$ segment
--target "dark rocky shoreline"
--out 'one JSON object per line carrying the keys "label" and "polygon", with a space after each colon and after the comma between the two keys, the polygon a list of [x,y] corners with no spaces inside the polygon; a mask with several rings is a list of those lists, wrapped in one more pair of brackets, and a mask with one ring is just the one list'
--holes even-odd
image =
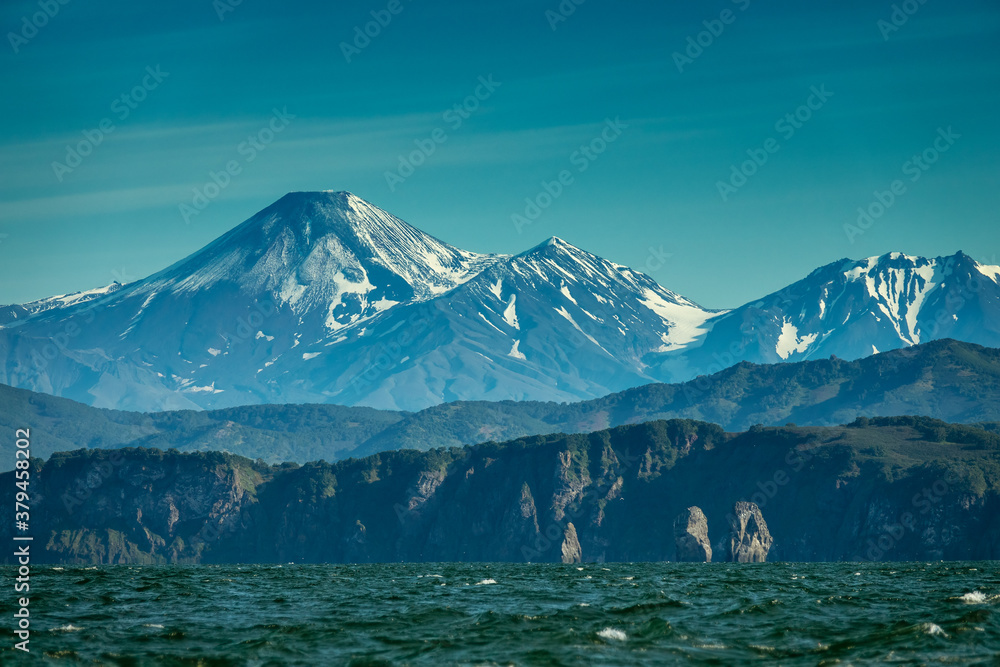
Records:
{"label": "dark rocky shoreline", "polygon": [[[189,453],[145,449],[81,450],[32,461],[33,562],[63,563],[511,561],[554,562],[701,560],[714,551],[714,560],[785,561],[992,559],[1000,557],[1000,435],[923,418],[864,419],[845,427],[756,427],[739,434],[726,433],[717,425],[685,420],[657,421],[587,434],[535,436],[505,443],[419,452],[407,449],[334,463],[269,465],[225,453]],[[0,495],[12,496],[13,472],[0,475]]]}

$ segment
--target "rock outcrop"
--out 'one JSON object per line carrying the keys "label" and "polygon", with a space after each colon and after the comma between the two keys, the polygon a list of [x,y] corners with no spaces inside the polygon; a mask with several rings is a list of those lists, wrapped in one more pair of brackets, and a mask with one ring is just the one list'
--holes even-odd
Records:
{"label": "rock outcrop", "polygon": [[571,521],[566,527],[561,548],[562,563],[578,563],[582,562],[582,552],[580,544],[574,524]]}
{"label": "rock outcrop", "polygon": [[680,562],[711,562],[712,556],[712,550],[708,534],[708,523],[704,513],[698,506],[692,506],[683,511],[674,521],[673,525],[676,548],[676,560]]}
{"label": "rock outcrop", "polygon": [[728,543],[728,561],[733,562],[747,563],[752,562],[765,562],[773,541],[758,505],[752,502],[739,501],[734,505],[733,513],[729,516],[730,532]]}

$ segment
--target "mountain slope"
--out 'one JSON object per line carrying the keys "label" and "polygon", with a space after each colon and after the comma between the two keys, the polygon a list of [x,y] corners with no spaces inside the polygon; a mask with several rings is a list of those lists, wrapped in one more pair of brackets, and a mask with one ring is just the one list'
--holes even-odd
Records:
{"label": "mountain slope", "polygon": [[498,257],[459,250],[430,236],[348,192],[296,192],[286,196],[188,258],[141,282],[132,289],[138,295],[166,293],[192,294],[206,291],[219,284],[235,283],[244,293],[273,295],[278,306],[288,306],[296,315],[317,310],[325,314],[324,326],[332,332],[364,320],[399,303],[426,300],[468,280]]}
{"label": "mountain slope", "polygon": [[[656,380],[647,370],[646,357],[664,349],[687,346],[704,335],[713,313],[661,287],[645,275],[609,262],[555,238],[522,254],[496,262],[473,279],[426,304],[412,304],[385,315],[370,326],[365,335],[384,344],[373,349],[366,339],[350,339],[330,352],[358,358],[337,398],[348,403],[412,410],[472,396],[489,400],[528,400],[542,397],[569,402]],[[333,377],[339,368],[326,365],[327,374]],[[395,331],[405,331],[405,338],[393,337]]]}

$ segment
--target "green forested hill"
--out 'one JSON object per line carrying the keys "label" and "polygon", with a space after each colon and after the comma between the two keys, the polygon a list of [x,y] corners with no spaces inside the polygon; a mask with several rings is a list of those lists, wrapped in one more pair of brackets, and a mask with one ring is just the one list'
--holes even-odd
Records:
{"label": "green forested hill", "polygon": [[[226,451],[275,463],[285,461],[336,460],[402,418],[403,413],[329,405],[258,405],[207,411],[178,411],[146,414],[94,408],[66,399],[0,385],[0,427],[12,434],[14,429],[31,428],[33,455],[47,457],[54,452],[88,448],[114,448],[128,446],[174,448],[184,451]],[[13,467],[12,437],[0,441],[1,470]]]}
{"label": "green forested hill", "polygon": [[[945,339],[852,362],[835,359],[770,365],[744,363],[681,385],[650,384],[590,401],[568,404],[505,401],[447,403],[414,414],[327,405],[260,405],[201,412],[188,411],[142,414],[95,409],[67,400],[0,385],[0,425],[9,428],[34,428],[38,456],[84,447],[142,446],[193,451],[222,450],[269,462],[331,460],[403,448],[428,449],[511,439],[533,434],[590,432],[619,425],[661,419],[686,418],[716,423],[729,431],[742,431],[753,425],[829,425],[852,422],[858,416],[920,415],[995,428],[1000,419],[1000,350]],[[0,469],[10,467],[11,457],[6,456]]]}

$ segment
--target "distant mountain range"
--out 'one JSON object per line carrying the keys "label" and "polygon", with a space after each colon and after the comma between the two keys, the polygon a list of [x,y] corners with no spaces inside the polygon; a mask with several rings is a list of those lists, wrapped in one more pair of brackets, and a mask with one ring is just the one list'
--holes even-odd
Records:
{"label": "distant mountain range", "polygon": [[860,261],[842,260],[821,268],[783,290],[730,311],[709,310],[662,287],[646,275],[605,260],[556,238],[516,256],[477,254],[441,242],[348,192],[291,193],[191,256],[154,275],[132,283],[0,308],[0,382],[100,407],[144,411],[217,408],[266,403],[329,403],[413,411],[456,400],[580,401],[654,382],[684,382],[743,362],[772,363],[836,357],[851,360],[944,337],[1000,347],[1000,268],[980,265],[964,254],[928,259],[894,253]]}
{"label": "distant mountain range", "polygon": [[[461,402],[438,405],[416,413],[327,405],[255,405],[205,411],[179,411],[147,414],[93,408],[65,399],[0,385],[0,428],[33,427],[34,455],[46,458],[56,451],[134,446],[191,451],[222,450],[272,463],[334,460],[405,448],[425,450],[561,432],[577,433],[658,419],[689,418],[714,422],[735,433],[757,424],[777,426],[789,423],[820,426],[851,422],[858,417],[925,415],[956,423],[1000,422],[1000,350],[943,339],[850,362],[834,359],[766,365],[744,363],[683,384],[643,386],[590,401],[569,404],[534,402]],[[6,469],[14,460],[9,441],[0,445]]]}

